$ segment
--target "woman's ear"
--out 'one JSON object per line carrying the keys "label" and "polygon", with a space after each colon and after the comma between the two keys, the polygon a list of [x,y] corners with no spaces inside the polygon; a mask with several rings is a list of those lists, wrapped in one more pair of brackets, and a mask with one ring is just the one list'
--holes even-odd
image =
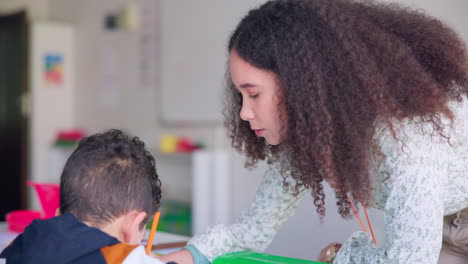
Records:
{"label": "woman's ear", "polygon": [[131,211],[125,215],[124,223],[122,227],[124,241],[122,241],[123,243],[132,244],[140,244],[142,239],[143,239],[145,228],[140,228],[140,227],[142,223],[146,218],[147,214],[145,212],[141,211]]}

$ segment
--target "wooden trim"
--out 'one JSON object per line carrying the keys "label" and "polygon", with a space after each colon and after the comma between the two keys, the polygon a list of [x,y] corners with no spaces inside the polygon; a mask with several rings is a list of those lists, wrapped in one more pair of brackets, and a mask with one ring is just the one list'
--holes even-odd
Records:
{"label": "wooden trim", "polygon": [[183,247],[187,245],[187,241],[184,241],[180,242],[176,242],[166,243],[154,245],[152,246],[151,250],[164,249],[172,248],[176,248]]}

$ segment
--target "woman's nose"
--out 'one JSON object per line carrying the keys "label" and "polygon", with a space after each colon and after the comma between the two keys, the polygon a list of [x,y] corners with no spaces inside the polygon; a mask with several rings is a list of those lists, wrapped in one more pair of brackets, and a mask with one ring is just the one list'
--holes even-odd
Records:
{"label": "woman's nose", "polygon": [[254,112],[251,107],[250,108],[247,104],[243,103],[242,108],[240,112],[240,117],[242,120],[247,121],[254,119]]}

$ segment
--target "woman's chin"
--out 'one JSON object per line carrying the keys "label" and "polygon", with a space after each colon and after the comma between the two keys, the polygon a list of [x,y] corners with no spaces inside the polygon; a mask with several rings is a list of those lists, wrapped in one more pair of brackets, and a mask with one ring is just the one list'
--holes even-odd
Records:
{"label": "woman's chin", "polygon": [[281,144],[281,140],[277,139],[271,139],[265,138],[266,142],[270,145],[272,146],[276,146],[280,144]]}

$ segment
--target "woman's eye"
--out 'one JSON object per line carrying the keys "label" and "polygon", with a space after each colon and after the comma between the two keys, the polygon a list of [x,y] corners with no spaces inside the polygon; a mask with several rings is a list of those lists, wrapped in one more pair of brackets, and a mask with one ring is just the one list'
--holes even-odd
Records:
{"label": "woman's eye", "polygon": [[248,96],[251,98],[256,98],[260,95],[258,94],[252,94]]}

